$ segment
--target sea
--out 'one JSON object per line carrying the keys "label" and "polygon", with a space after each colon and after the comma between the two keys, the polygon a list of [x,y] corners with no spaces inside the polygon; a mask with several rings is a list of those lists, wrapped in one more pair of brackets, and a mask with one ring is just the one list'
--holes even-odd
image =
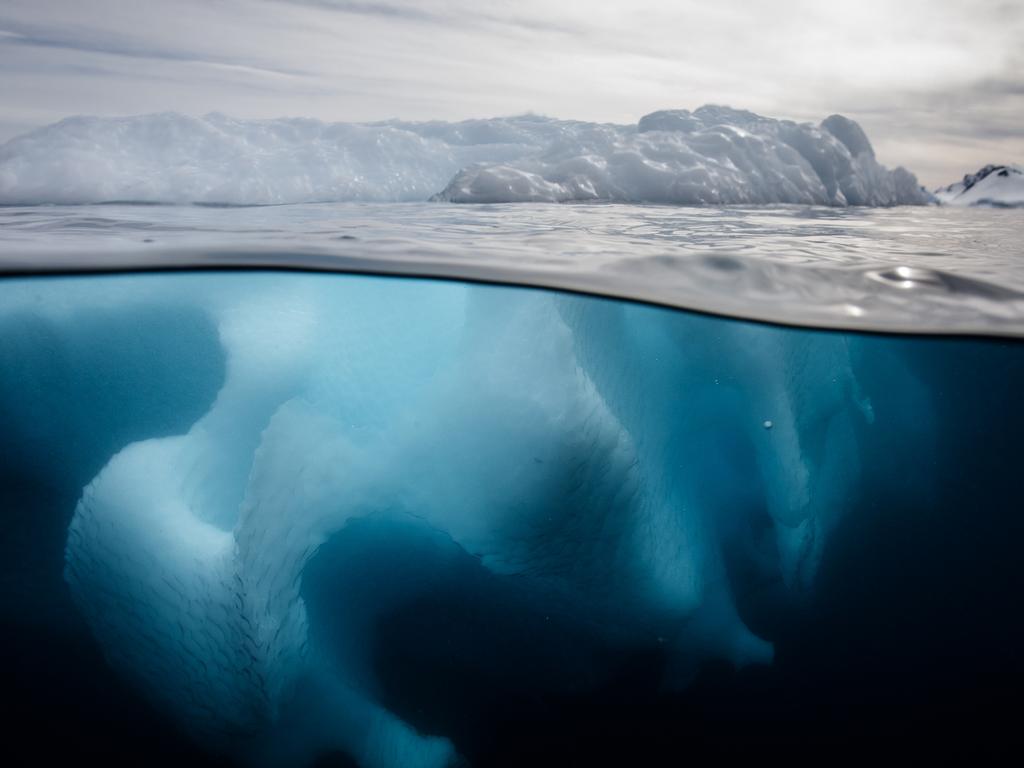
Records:
{"label": "sea", "polygon": [[0,655],[6,765],[92,760],[105,765],[652,766],[757,760],[798,765],[995,763],[1019,759],[1024,667],[1024,483],[1024,218],[1019,210],[972,208],[693,207],[613,204],[338,203],[251,206],[104,205],[0,207]]}

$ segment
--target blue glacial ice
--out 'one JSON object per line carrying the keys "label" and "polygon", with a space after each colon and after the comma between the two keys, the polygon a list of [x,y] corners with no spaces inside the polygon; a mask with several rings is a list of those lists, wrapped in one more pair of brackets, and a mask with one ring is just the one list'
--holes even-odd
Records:
{"label": "blue glacial ice", "polygon": [[528,116],[448,122],[325,123],[309,119],[244,120],[213,113],[199,118],[167,113],[120,118],[73,117],[17,137],[0,147],[0,204],[85,203],[117,201],[251,205],[335,201],[421,201],[429,199],[468,203],[584,201],[599,200],[685,204],[801,204],[882,206],[931,202],[909,171],[880,166],[862,129],[849,119],[834,114],[818,125],[768,118],[728,107],[707,106],[694,110],[667,110],[646,115],[635,125],[603,124]]}
{"label": "blue glacial ice", "polygon": [[[0,283],[0,326],[15,336],[41,323],[50,333],[21,360],[22,381],[4,376],[5,400],[27,420],[38,419],[45,387],[82,324],[122,313],[105,328],[127,348],[138,321],[157,325],[153,363],[184,374],[198,365],[221,382],[186,432],[144,437],[90,462],[101,468],[83,490],[67,532],[65,580],[111,665],[198,740],[250,763],[295,765],[331,748],[350,754],[365,768],[449,765],[458,757],[446,734],[423,735],[382,705],[367,652],[369,627],[336,596],[358,595],[378,613],[402,596],[340,577],[331,546],[359,525],[408,523],[437,533],[534,601],[622,648],[664,647],[670,658],[663,685],[680,689],[701,660],[718,659],[739,665],[772,663],[773,648],[742,621],[727,563],[738,560],[795,595],[812,590],[824,551],[860,476],[858,435],[875,417],[856,375],[859,337],[723,320],[629,303],[543,291],[388,278],[252,274],[13,279]],[[141,418],[144,387],[104,407]],[[185,328],[209,329],[211,345],[176,343]],[[333,595],[329,621],[308,606]],[[202,360],[220,348],[223,368]],[[182,402],[155,406],[182,412]]]}

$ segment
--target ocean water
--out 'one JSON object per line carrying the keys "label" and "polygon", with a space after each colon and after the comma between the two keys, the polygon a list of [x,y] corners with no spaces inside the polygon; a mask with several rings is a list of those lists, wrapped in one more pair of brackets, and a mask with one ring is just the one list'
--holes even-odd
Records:
{"label": "ocean water", "polygon": [[0,207],[0,267],[11,272],[96,269],[269,266],[478,279],[577,290],[753,319],[827,327],[915,332],[1019,333],[1024,327],[1024,227],[1018,210],[924,206],[885,208],[840,208],[800,206],[692,207],[600,203],[463,205],[431,203],[328,203],[253,207],[114,205]]}
{"label": "ocean water", "polygon": [[323,205],[246,208],[106,206],[0,208],[0,547],[5,750],[16,760],[97,759],[109,764],[444,766],[659,764],[688,760],[783,759],[790,763],[1009,760],[1017,751],[1024,644],[1021,493],[1024,278],[1020,212],[946,209],[696,208],[604,206]]}

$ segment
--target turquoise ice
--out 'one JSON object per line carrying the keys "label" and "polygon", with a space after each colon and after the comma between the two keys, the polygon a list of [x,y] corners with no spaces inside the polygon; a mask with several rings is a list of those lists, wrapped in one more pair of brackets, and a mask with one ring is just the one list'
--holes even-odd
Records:
{"label": "turquoise ice", "polygon": [[[376,526],[404,520],[442,534],[495,575],[618,646],[667,648],[666,688],[684,687],[701,660],[720,659],[739,665],[772,663],[772,645],[749,629],[739,615],[726,561],[737,558],[797,595],[811,589],[829,537],[859,476],[858,431],[871,426],[873,407],[856,380],[858,347],[865,337],[729,321],[641,305],[539,290],[388,278],[263,274],[8,280],[3,285],[3,323],[34,312],[62,334],[116,306],[122,320],[114,333],[131,334],[132,317],[160,307],[166,345],[151,352],[184,373],[210,350],[174,344],[175,329],[204,322],[223,357],[223,378],[208,410],[184,433],[139,440],[119,449],[84,489],[68,530],[65,579],[110,663],[199,740],[251,763],[294,764],[329,749],[343,750],[365,767],[452,765],[459,757],[445,734],[422,734],[381,705],[366,653],[366,625],[334,614],[335,631],[323,632],[306,606],[311,593],[358,594],[364,584],[331,580],[329,564],[309,569],[355,521]],[[395,595],[382,591],[364,598],[383,607]],[[39,395],[28,382],[23,398]]]}

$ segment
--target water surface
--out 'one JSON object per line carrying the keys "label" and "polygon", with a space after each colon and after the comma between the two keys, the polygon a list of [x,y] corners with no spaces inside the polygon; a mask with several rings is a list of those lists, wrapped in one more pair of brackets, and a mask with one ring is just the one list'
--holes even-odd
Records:
{"label": "water surface", "polygon": [[0,207],[0,270],[28,270],[187,266],[276,266],[466,278],[580,290],[747,318],[812,326],[936,333],[1021,334],[1024,330],[1024,217],[1014,210],[955,209],[934,206],[885,208],[765,207],[683,207],[611,204],[531,205],[367,204],[348,203],[248,207],[154,206],[129,205]]}

